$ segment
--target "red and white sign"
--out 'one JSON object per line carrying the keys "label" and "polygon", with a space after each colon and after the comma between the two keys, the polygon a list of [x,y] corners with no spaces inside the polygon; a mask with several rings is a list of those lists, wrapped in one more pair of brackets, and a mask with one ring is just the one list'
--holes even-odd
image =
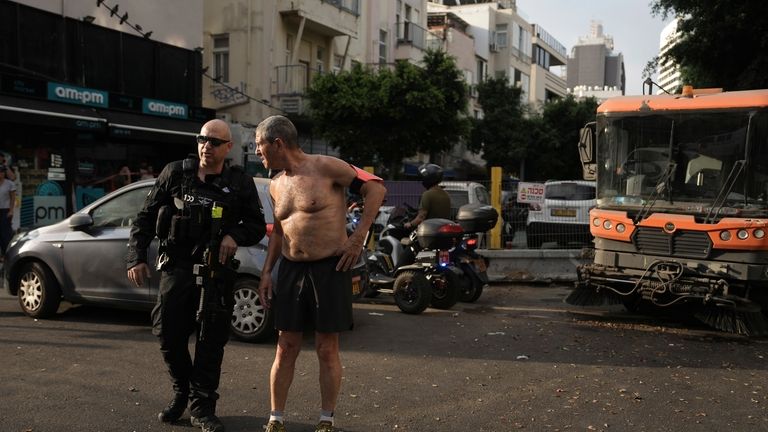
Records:
{"label": "red and white sign", "polygon": [[544,184],[538,183],[530,183],[520,182],[518,185],[518,192],[517,201],[520,203],[542,203],[544,200],[544,193],[545,189]]}

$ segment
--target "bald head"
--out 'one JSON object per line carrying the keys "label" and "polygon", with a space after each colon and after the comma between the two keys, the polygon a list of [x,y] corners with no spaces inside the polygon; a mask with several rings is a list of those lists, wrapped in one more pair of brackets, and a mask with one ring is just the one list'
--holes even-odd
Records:
{"label": "bald head", "polygon": [[204,124],[200,132],[205,131],[208,133],[201,133],[204,135],[212,136],[229,141],[231,140],[231,134],[229,126],[226,122],[220,119],[213,119]]}

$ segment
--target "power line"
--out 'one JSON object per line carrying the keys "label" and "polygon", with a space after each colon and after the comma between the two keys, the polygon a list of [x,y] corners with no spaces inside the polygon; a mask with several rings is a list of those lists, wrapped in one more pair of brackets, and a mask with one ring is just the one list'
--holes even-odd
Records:
{"label": "power line", "polygon": [[221,81],[221,76],[214,77],[207,72],[208,68],[207,67],[202,69],[202,75],[232,91],[243,96],[252,101],[254,101],[284,114],[289,114],[280,108],[276,107],[272,105],[267,101],[262,99],[258,99],[251,96],[245,93],[241,90],[235,87],[233,87]]}
{"label": "power line", "polygon": [[[122,16],[119,13],[119,4],[116,4],[112,7],[105,3],[105,0],[97,0],[97,8],[102,6],[110,11],[110,16],[119,18],[119,24],[126,24],[148,40],[153,32],[151,31],[144,33],[142,28],[139,24],[134,25],[128,21],[129,14],[125,11]],[[283,110],[273,106],[266,100],[255,98],[245,93],[239,89],[231,86],[221,81],[221,77],[214,77],[207,73],[208,68],[204,68],[202,71],[202,75],[223,86],[231,91],[241,95],[245,97],[249,100],[254,101],[284,114],[288,114]]]}
{"label": "power line", "polygon": [[115,4],[114,7],[111,7],[105,3],[105,0],[97,0],[97,7],[103,6],[110,11],[110,17],[114,17],[116,16],[119,20],[119,24],[126,24],[146,39],[150,38],[153,32],[152,31],[144,32],[142,27],[138,24],[134,25],[128,21],[128,12],[124,12],[122,16],[119,15],[119,4]]}

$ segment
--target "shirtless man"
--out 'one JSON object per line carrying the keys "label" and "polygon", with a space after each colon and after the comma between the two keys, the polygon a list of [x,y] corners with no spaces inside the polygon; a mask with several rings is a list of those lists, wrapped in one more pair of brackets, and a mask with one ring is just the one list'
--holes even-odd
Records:
{"label": "shirtless man", "polygon": [[[276,354],[270,377],[271,414],[266,432],[284,432],[283,415],[305,329],[315,329],[315,346],[318,359],[321,396],[321,413],[316,432],[334,432],[333,416],[341,384],[342,369],[339,354],[339,332],[352,329],[352,306],[350,269],[362,252],[365,235],[373,222],[386,193],[380,179],[334,157],[305,154],[299,146],[296,128],[286,117],[272,116],[260,123],[255,131],[256,152],[267,169],[282,170],[271,182],[270,192],[274,205],[274,225],[269,242],[267,259],[262,272],[259,293],[262,304],[274,311],[275,325],[279,332]],[[345,192],[346,187],[364,197],[364,208],[361,220],[354,233],[348,237],[346,233],[346,207]],[[274,287],[271,275],[274,265],[282,255]]]}

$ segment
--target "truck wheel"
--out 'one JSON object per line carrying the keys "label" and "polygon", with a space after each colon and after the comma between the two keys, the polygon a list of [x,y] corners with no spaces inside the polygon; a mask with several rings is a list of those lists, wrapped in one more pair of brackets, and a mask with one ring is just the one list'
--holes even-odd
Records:
{"label": "truck wheel", "polygon": [[432,288],[432,295],[431,306],[437,309],[441,309],[446,310],[452,307],[458,302],[460,293],[460,282],[459,278],[454,272],[449,269],[444,269],[438,273],[432,274],[429,278]]}
{"label": "truck wheel", "polygon": [[58,282],[48,267],[41,263],[33,262],[24,266],[17,280],[18,286],[18,295],[19,303],[24,313],[29,316],[35,318],[47,318],[53,316],[57,311],[61,301],[61,290]]}
{"label": "truck wheel", "polygon": [[432,299],[432,288],[430,283],[422,272],[404,271],[396,277],[393,287],[395,302],[402,312],[409,314],[419,314],[425,310]]}
{"label": "truck wheel", "polygon": [[260,301],[258,294],[258,288],[259,280],[251,278],[239,278],[234,285],[234,306],[231,324],[231,329],[234,336],[241,340],[248,342],[264,342],[272,339],[276,333],[274,326],[274,318],[271,310],[264,308]]}

